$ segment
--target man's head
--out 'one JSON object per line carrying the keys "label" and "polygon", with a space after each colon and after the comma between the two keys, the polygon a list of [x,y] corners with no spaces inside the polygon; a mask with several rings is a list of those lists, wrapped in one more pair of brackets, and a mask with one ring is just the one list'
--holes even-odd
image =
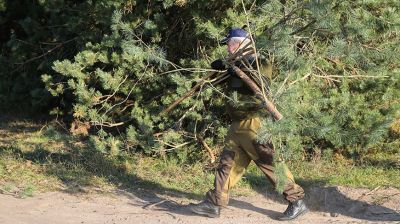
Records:
{"label": "man's head", "polygon": [[220,43],[223,44],[227,44],[227,49],[230,54],[232,54],[236,52],[237,50],[242,48],[247,45],[251,41],[248,34],[245,30],[238,28],[234,28],[230,30],[228,34]]}

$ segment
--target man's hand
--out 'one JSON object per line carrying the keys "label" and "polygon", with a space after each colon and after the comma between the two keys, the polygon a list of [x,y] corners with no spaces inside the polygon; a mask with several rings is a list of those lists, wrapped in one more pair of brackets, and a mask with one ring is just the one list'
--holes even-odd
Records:
{"label": "man's hand", "polygon": [[221,71],[226,69],[224,64],[222,60],[220,59],[218,59],[214,61],[211,64],[211,68],[216,70],[220,70]]}

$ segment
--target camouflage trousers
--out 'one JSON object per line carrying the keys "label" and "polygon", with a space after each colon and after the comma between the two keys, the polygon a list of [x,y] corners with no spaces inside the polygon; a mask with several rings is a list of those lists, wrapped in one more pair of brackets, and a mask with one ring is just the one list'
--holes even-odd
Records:
{"label": "camouflage trousers", "polygon": [[[224,206],[228,204],[229,198],[229,191],[240,179],[244,173],[245,170],[252,160],[259,167],[268,179],[275,187],[276,181],[273,168],[274,147],[270,144],[260,144],[256,142],[256,134],[260,126],[261,122],[260,118],[251,118],[249,119],[233,122],[228,133],[225,144],[225,147],[220,157],[220,162],[215,174],[214,189],[207,192],[206,199],[216,205],[220,205]],[[286,200],[292,202],[304,197],[304,189],[295,183],[293,176],[287,168],[286,175],[288,180],[284,188],[283,194]]]}

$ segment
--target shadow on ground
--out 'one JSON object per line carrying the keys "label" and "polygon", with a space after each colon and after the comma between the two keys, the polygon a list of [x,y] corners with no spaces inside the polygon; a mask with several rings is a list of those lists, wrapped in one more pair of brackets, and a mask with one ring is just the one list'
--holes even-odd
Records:
{"label": "shadow on ground", "polygon": [[[327,187],[325,181],[312,181],[300,179],[296,182],[305,189],[306,195],[305,200],[309,208],[313,211],[328,213],[330,216],[334,217],[341,215],[369,221],[400,221],[400,213],[394,210],[378,204],[371,204],[362,200],[359,200],[348,197],[344,187],[329,186]],[[253,181],[256,186],[254,188],[256,191],[277,202],[286,203],[283,197],[274,190],[271,184],[267,183],[266,179],[262,176],[256,176],[252,174],[246,176],[251,185]],[[366,195],[359,195],[360,199]],[[261,184],[267,187],[260,187]],[[243,207],[249,207],[248,205]]]}
{"label": "shadow on ground", "polygon": [[[57,140],[62,142],[70,149],[64,153],[56,152],[51,152],[43,148],[39,147],[32,151],[28,152],[24,152],[19,149],[14,147],[8,148],[0,148],[0,155],[4,153],[10,153],[19,158],[25,159],[47,167],[48,174],[55,176],[64,182],[67,187],[66,192],[72,194],[81,193],[83,188],[82,184],[90,186],[90,181],[93,176],[100,175],[107,178],[109,182],[119,186],[118,194],[127,194],[124,196],[139,198],[147,203],[142,206],[154,206],[169,213],[188,215],[192,215],[186,206],[169,199],[169,197],[180,198],[187,198],[201,200],[203,195],[180,191],[166,187],[154,182],[143,179],[126,171],[123,166],[116,164],[114,160],[99,152],[90,148],[79,148],[66,139],[60,138]],[[306,186],[306,201],[310,208],[314,211],[330,213],[334,216],[338,214],[364,220],[377,221],[400,221],[400,215],[398,212],[380,205],[372,205],[362,201],[352,199],[343,194],[338,187],[324,187],[324,182],[312,182],[305,180],[298,180],[302,186]],[[249,183],[257,185],[256,190],[267,197],[277,202],[286,203],[281,196],[274,192],[267,182],[265,177],[257,176],[248,177]],[[273,211],[255,206],[250,203],[236,199],[231,199],[230,206],[253,211],[260,213],[275,219],[279,216],[281,211]],[[79,172],[71,176],[68,169],[77,164],[80,166]],[[74,175],[84,179],[87,181],[80,181],[81,185],[77,186]]]}
{"label": "shadow on ground", "polygon": [[[203,196],[202,195],[179,191],[161,185],[138,177],[134,175],[127,173],[121,166],[115,165],[113,161],[100,153],[89,149],[72,151],[64,154],[58,153],[51,153],[43,149],[36,149],[35,151],[26,153],[16,150],[14,152],[23,158],[39,163],[45,164],[50,160],[54,164],[65,164],[70,162],[82,164],[85,169],[78,175],[85,176],[88,180],[87,184],[90,185],[90,175],[101,175],[107,177],[108,181],[119,186],[119,194],[123,194],[125,190],[136,197],[148,202],[147,206],[156,204],[156,207],[170,213],[185,215],[193,215],[185,206],[168,199],[169,197],[180,198],[187,198],[201,200]],[[321,212],[326,212],[333,216],[342,215],[364,220],[375,221],[400,221],[400,214],[394,210],[378,205],[372,205],[362,201],[352,199],[343,194],[338,187],[322,187],[323,183],[308,182],[300,179],[299,183],[304,186],[307,194],[306,201],[311,210]],[[236,199],[231,199],[230,206],[253,211],[263,214],[273,219],[277,219],[280,215],[280,211],[275,211],[255,206],[250,203]],[[67,175],[68,173],[63,174],[56,166],[53,171],[51,168],[48,172],[55,175],[63,181],[67,187],[66,192],[71,194],[80,193],[85,186],[77,186],[72,178]],[[254,188],[260,193],[273,200],[280,203],[286,203],[282,196],[272,190],[272,187],[259,187]],[[268,185],[264,177],[259,176],[248,179],[258,179],[257,183],[265,183],[264,186]]]}

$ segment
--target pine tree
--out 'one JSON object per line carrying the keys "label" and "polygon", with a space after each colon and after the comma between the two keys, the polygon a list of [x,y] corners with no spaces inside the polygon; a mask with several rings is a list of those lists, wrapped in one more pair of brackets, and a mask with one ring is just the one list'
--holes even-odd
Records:
{"label": "pine tree", "polygon": [[[323,149],[323,153],[340,152],[352,156],[374,149],[383,150],[398,143],[398,139],[389,134],[389,127],[393,120],[399,117],[400,73],[398,56],[399,52],[399,2],[394,0],[384,2],[371,0],[325,1],[314,0],[304,1],[193,1],[167,1],[154,3],[152,10],[142,14],[138,13],[144,6],[139,4],[131,11],[116,11],[111,21],[110,32],[105,31],[101,41],[88,43],[72,60],[55,61],[53,68],[58,74],[44,75],[43,79],[51,94],[62,97],[72,96],[72,112],[75,119],[90,123],[99,133],[92,141],[103,151],[115,151],[115,148],[141,150],[148,153],[165,154],[178,157],[184,162],[203,154],[197,144],[196,136],[201,135],[210,146],[220,146],[229,123],[228,118],[224,115],[223,102],[232,99],[222,94],[222,87],[207,83],[191,98],[184,101],[166,118],[159,113],[176,99],[183,95],[204,75],[212,60],[226,57],[225,47],[218,44],[229,28],[247,25],[247,29],[254,37],[258,51],[272,62],[274,69],[269,84],[270,95],[285,118],[277,123],[266,116],[258,137],[259,141],[272,141],[277,148],[276,162],[277,174],[282,173],[285,166],[278,161],[297,160],[309,149]],[[210,16],[210,10],[217,12]]]}

